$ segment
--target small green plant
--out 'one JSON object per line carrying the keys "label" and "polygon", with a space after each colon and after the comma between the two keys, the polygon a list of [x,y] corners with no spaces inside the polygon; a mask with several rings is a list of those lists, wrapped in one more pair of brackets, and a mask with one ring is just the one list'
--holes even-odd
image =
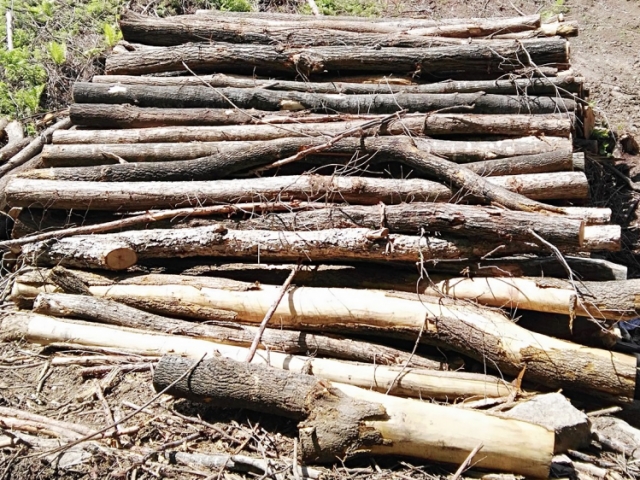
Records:
{"label": "small green plant", "polygon": [[47,49],[49,56],[56,65],[62,65],[66,60],[66,46],[54,41],[47,43]]}
{"label": "small green plant", "polygon": [[[317,7],[323,15],[339,15],[362,16],[379,16],[381,12],[381,7],[378,1],[372,0],[316,0]],[[310,6],[306,5],[301,9],[301,13],[307,14],[311,14]]]}
{"label": "small green plant", "polygon": [[104,23],[103,28],[104,37],[105,43],[110,48],[114,46],[118,41],[122,39],[122,33],[118,30],[110,23]]}
{"label": "small green plant", "polygon": [[564,14],[568,14],[570,11],[569,7],[566,4],[565,0],[555,0],[551,5],[545,8],[541,12],[541,17],[543,21],[555,15]]}
{"label": "small green plant", "polygon": [[246,0],[222,0],[218,8],[221,10],[236,12],[248,12],[252,11],[252,6],[250,2]]}
{"label": "small green plant", "polygon": [[600,126],[596,126],[593,130],[591,137],[592,140],[596,140],[598,143],[598,152],[600,155],[611,156],[616,144],[614,135],[612,133],[608,128]]}

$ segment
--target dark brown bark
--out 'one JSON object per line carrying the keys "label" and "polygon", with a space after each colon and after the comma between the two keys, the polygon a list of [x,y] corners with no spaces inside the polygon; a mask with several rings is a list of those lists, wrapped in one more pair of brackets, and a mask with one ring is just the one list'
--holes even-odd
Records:
{"label": "dark brown bark", "polygon": [[486,94],[482,92],[471,93],[421,94],[410,93],[338,96],[327,94],[243,88],[229,88],[215,89],[204,85],[192,86],[161,86],[109,84],[78,82],[73,86],[73,98],[76,103],[133,104],[139,107],[172,108],[237,108],[273,111],[294,109],[328,113],[382,114],[393,113],[403,109],[413,112],[426,112],[447,109],[447,113],[506,114],[536,114],[574,111],[576,102],[565,98]]}
{"label": "dark brown bark", "polygon": [[434,79],[463,78],[478,71],[495,78],[523,67],[536,65],[565,66],[569,61],[568,44],[565,40],[545,39],[513,41],[510,46],[493,47],[475,44],[419,49],[356,47],[313,47],[305,49],[285,48],[278,46],[268,46],[225,44],[219,43],[214,45],[204,44],[157,48],[114,55],[107,58],[106,74],[133,74],[138,75],[168,71],[186,71],[184,64],[199,72],[214,71],[218,72],[277,73],[293,75],[303,74],[308,75],[330,72],[392,72],[396,74],[417,73],[424,79]]}
{"label": "dark brown bark", "polygon": [[470,93],[483,92],[487,94],[518,95],[536,95],[565,96],[569,94],[581,92],[584,78],[568,75],[561,77],[531,78],[518,78],[503,80],[481,81],[477,80],[461,81],[447,81],[425,84],[415,84],[410,80],[405,84],[396,84],[386,77],[373,82],[363,83],[341,81],[337,79],[323,82],[311,82],[265,79],[214,74],[215,75],[158,77],[151,76],[97,75],[92,78],[93,83],[159,86],[201,86],[206,85],[217,88],[231,87],[236,88],[258,88],[272,90],[282,90],[312,93],[339,94],[379,94],[402,93],[436,94],[455,93]]}

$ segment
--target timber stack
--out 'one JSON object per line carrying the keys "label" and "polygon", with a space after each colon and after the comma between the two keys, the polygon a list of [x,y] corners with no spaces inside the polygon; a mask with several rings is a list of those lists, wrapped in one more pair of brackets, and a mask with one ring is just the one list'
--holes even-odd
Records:
{"label": "timber stack", "polygon": [[606,261],[602,254],[621,249],[621,227],[611,223],[611,210],[590,206],[584,154],[573,146],[586,144],[594,124],[583,79],[571,70],[568,36],[578,33],[576,25],[561,18],[542,24],[539,16],[454,20],[330,18],[204,11],[197,14],[162,19],[125,12],[120,21],[124,39],[106,60],[106,74],[75,84],[70,114],[2,166],[3,206],[14,221],[11,237],[1,243],[18,261],[7,288],[14,308],[4,309],[1,331],[5,340],[22,339],[38,344],[67,343],[162,358],[154,370],[155,390],[279,415],[299,421],[299,457],[303,464],[328,463],[356,455],[396,455],[534,477],[548,477],[558,453],[572,469],[595,457],[578,451],[590,445],[594,429],[589,418],[554,391],[561,389],[580,409],[633,405],[640,396],[636,346],[620,338],[619,322],[637,318],[640,280],[627,279],[626,267]]}

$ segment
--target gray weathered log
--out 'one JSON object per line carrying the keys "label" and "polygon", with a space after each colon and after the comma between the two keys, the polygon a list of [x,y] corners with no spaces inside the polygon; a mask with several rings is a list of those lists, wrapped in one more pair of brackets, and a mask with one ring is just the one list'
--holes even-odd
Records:
{"label": "gray weathered log", "polygon": [[33,137],[26,137],[19,141],[5,145],[4,147],[0,148],[0,163],[7,162],[21,151],[28,145],[33,141]]}
{"label": "gray weathered log", "polygon": [[122,104],[134,104],[139,107],[172,108],[235,108],[271,111],[288,110],[308,110],[325,113],[386,114],[405,109],[411,112],[426,112],[447,109],[447,113],[507,114],[549,114],[575,111],[575,103],[572,99],[541,96],[487,94],[483,92],[434,94],[406,93],[369,95],[365,94],[343,95],[271,90],[256,88],[212,88],[206,85],[166,86],[111,84],[76,82],[73,87],[73,99],[77,103]]}

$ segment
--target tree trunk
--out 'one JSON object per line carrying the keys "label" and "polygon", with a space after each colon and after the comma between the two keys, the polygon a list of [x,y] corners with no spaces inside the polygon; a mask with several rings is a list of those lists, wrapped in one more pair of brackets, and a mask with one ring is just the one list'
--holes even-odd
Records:
{"label": "tree trunk", "polygon": [[346,22],[342,19],[334,20],[325,19],[305,22],[305,28],[300,28],[299,20],[279,21],[260,19],[217,18],[215,22],[205,17],[189,15],[164,18],[150,17],[128,12],[118,20],[125,41],[150,45],[169,46],[192,42],[222,42],[272,45],[278,43],[290,46],[350,45],[371,45],[408,47],[413,48],[431,46],[423,37],[449,37],[466,39],[470,37],[484,37],[496,34],[505,34],[533,30],[540,26],[540,15],[521,17],[486,20],[472,19],[456,24],[410,27],[395,25],[391,22],[381,23]]}
{"label": "tree trunk", "polygon": [[[385,392],[391,387],[391,393],[395,395],[444,399],[459,396],[465,397],[476,396],[500,397],[512,393],[512,388],[501,379],[487,375],[440,371],[416,368],[358,363],[341,360],[305,357],[270,351],[260,351],[251,362],[255,364],[266,364],[275,368],[314,376],[318,378],[360,386]],[[72,342],[77,345],[107,347],[136,354],[157,356],[170,353],[194,358],[217,353],[231,359],[244,360],[249,349],[196,338],[150,332],[144,330],[92,324],[87,322],[49,317],[29,312],[12,312],[2,318],[0,325],[0,338],[6,341],[20,339],[44,345]]]}
{"label": "tree trunk", "polygon": [[447,81],[425,84],[395,84],[391,78],[384,78],[378,81],[365,83],[346,82],[337,80],[324,82],[308,82],[266,79],[257,79],[253,77],[221,74],[214,75],[165,77],[116,75],[97,75],[92,78],[92,83],[158,86],[198,86],[207,85],[217,88],[231,87],[236,88],[255,88],[331,94],[380,94],[403,93],[426,94],[467,93],[483,92],[487,94],[512,95],[522,94],[527,95],[553,95],[581,94],[584,78],[569,75],[561,77],[523,78],[483,81],[476,80],[464,81]]}
{"label": "tree trunk", "polygon": [[[274,313],[281,327],[326,332],[359,333],[414,339],[422,331],[421,341],[440,345],[472,357],[508,375],[517,375],[525,368],[525,380],[539,383],[547,387],[581,391],[594,396],[627,401],[640,396],[636,389],[636,360],[634,356],[590,348],[533,333],[520,327],[501,313],[477,307],[468,302],[460,304],[448,299],[412,294],[342,288],[319,288],[299,287],[289,291]],[[161,274],[148,277],[131,278],[121,283],[98,281],[101,285],[87,287],[93,295],[112,299],[171,316],[177,314],[206,315],[206,309],[235,311],[240,322],[260,323],[279,291],[279,286],[247,284],[227,280],[210,278],[168,277],[161,286]],[[40,272],[27,284],[18,279],[13,288],[12,299],[17,302],[21,297],[34,297],[45,288],[46,272]],[[202,289],[206,281],[211,286]]]}
{"label": "tree trunk", "polygon": [[[73,144],[47,145],[43,151],[43,162],[46,167],[74,167],[118,164],[117,156],[128,162],[156,162],[194,159],[239,150],[246,150],[254,146],[254,142],[227,142],[199,143],[104,144]],[[494,159],[468,163],[466,167],[483,176],[512,175],[574,170],[576,165],[584,161],[584,154],[580,153],[572,154],[570,144],[565,148],[558,145],[558,149],[545,153],[511,156],[495,159],[497,153],[510,154],[497,142],[461,142],[432,139],[420,139],[418,146],[427,146],[433,154],[451,157],[452,147],[464,149],[466,156],[493,156]],[[306,157],[302,163],[308,162],[318,165],[330,163],[344,164],[351,160],[352,154],[329,153],[324,155],[320,153]],[[531,142],[531,148],[538,144],[542,150],[549,148],[549,144],[543,145],[532,139],[524,142]],[[385,161],[374,156],[369,162]],[[511,145],[518,145],[518,142],[506,142]]]}
{"label": "tree trunk", "polygon": [[[147,182],[78,182],[39,180],[11,177],[6,187],[6,200],[11,207],[21,207],[119,211],[126,210],[139,211],[144,209],[193,207],[227,203],[262,201],[305,201],[342,202],[358,205],[375,205],[381,202],[388,205],[406,202],[448,202],[456,195],[448,187],[432,181],[419,179],[381,179],[365,177],[325,177],[313,175],[225,180],[211,182],[185,182],[163,183],[160,190],[157,183]],[[544,200],[566,200],[586,198],[588,194],[588,182],[582,171],[497,177],[490,177],[491,183],[511,189],[533,199]],[[463,200],[473,200],[470,196]]]}
{"label": "tree trunk", "polygon": [[575,282],[576,291],[570,282],[558,279],[528,278],[499,279],[487,278],[477,279],[459,278],[440,282],[426,292],[433,294],[440,292],[449,297],[461,299],[466,298],[488,305],[570,315],[577,315],[616,321],[629,320],[639,316],[640,304],[636,299],[640,284],[640,280],[611,281],[607,282]]}
{"label": "tree trunk", "polygon": [[[187,380],[179,380],[194,364],[193,360],[168,355],[161,360],[154,374],[154,387],[158,392],[177,382],[167,393],[201,402],[211,401],[215,404],[230,405],[300,420],[300,451],[303,462],[334,462],[337,457],[343,459],[358,453],[381,454],[401,454],[443,462],[458,464],[479,444],[483,444],[483,454],[476,466],[540,477],[548,476],[556,435],[542,427],[516,420],[500,418],[476,411],[463,411],[461,416],[447,407],[402,399],[391,401],[383,395],[373,396],[364,391],[336,389],[333,384],[321,383],[311,378],[224,359],[206,359],[197,365]],[[524,436],[526,440],[514,444],[511,438]],[[477,433],[469,435],[469,426]],[[436,428],[439,435],[432,436]]]}
{"label": "tree trunk", "polygon": [[[108,299],[79,295],[52,293],[42,293],[34,300],[33,311],[40,314],[58,317],[70,317],[94,322],[162,333],[195,337],[224,344],[248,347],[254,339],[258,329],[255,327],[224,323],[220,325],[195,323],[152,314]],[[443,365],[442,360],[426,358],[420,355],[412,355],[397,349],[369,342],[350,339],[340,336],[328,336],[271,328],[267,328],[261,336],[261,344],[264,349],[290,354],[309,354],[315,357],[328,357],[384,365],[396,365],[406,363],[412,367],[440,370]],[[452,390],[451,394],[456,396],[460,393]]]}
{"label": "tree trunk", "polygon": [[[71,119],[75,125],[103,128],[141,128],[183,126],[228,126],[209,130],[220,134],[219,138],[214,137],[204,141],[237,140],[258,140],[272,138],[276,135],[283,136],[295,136],[298,131],[311,135],[334,135],[363,122],[374,120],[383,116],[368,115],[353,119],[339,115],[328,116],[319,114],[294,114],[282,112],[252,111],[246,113],[240,110],[196,108],[184,109],[142,108],[129,105],[90,104],[72,104],[71,109]],[[571,131],[571,119],[566,115],[553,114],[537,115],[432,114],[432,115],[409,116],[385,124],[384,128],[376,128],[369,130],[379,135],[401,135],[410,130],[414,135],[491,135],[514,136],[544,135],[569,138]],[[286,129],[264,125],[250,125],[246,124],[289,124]],[[344,119],[352,123],[338,122]],[[233,125],[244,125],[241,127],[228,127]]]}
{"label": "tree trunk", "polygon": [[[133,104],[139,107],[172,108],[229,108],[252,109],[267,111],[294,110],[309,110],[320,113],[387,114],[403,110],[422,113],[446,109],[447,113],[506,114],[550,114],[575,111],[575,102],[570,99],[543,96],[507,95],[486,94],[482,92],[433,94],[419,93],[398,93],[342,95],[270,90],[255,88],[212,88],[205,85],[169,86],[129,85],[76,82],[73,87],[73,98],[76,103],[107,104]],[[116,55],[108,58],[116,58],[123,55]]]}
{"label": "tree trunk", "polygon": [[28,137],[16,142],[10,143],[1,148],[0,149],[0,163],[4,163],[8,161],[16,155],[21,151],[35,139],[32,137]]}

